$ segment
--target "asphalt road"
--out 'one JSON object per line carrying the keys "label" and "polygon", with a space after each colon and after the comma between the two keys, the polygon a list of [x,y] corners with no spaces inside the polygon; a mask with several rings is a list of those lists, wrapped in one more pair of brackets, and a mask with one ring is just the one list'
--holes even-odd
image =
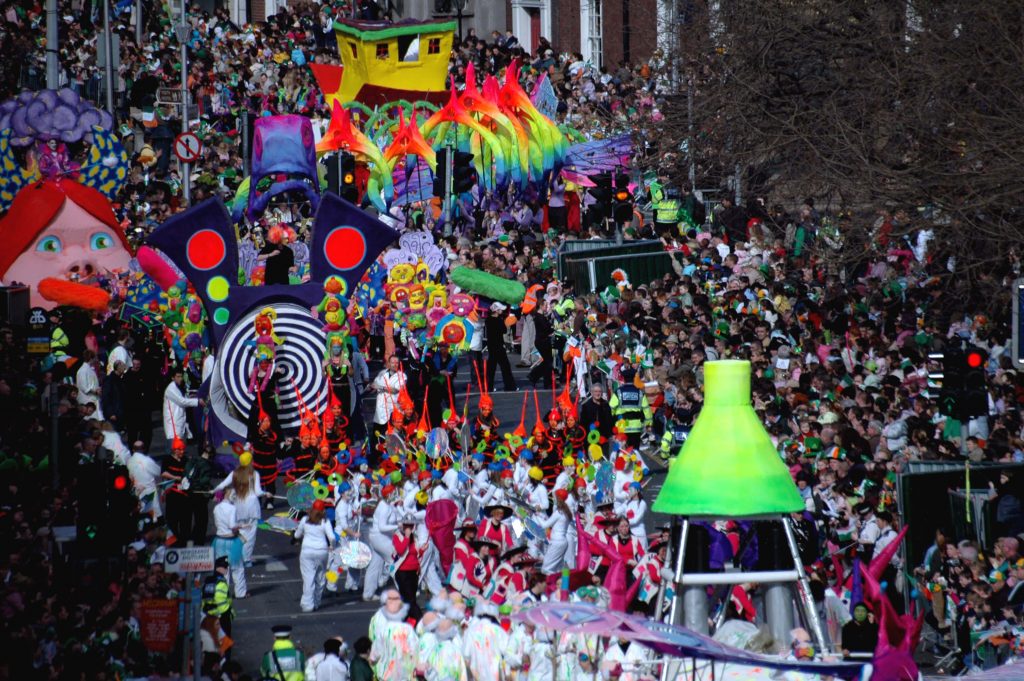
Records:
{"label": "asphalt road", "polygon": [[[301,613],[299,606],[302,585],[298,565],[298,546],[291,544],[289,537],[281,533],[261,531],[257,536],[254,566],[246,571],[250,597],[235,602],[236,617],[234,623],[233,637],[236,642],[233,657],[249,672],[257,671],[263,654],[272,644],[271,627],[279,623],[293,626],[293,640],[309,654],[320,651],[325,639],[340,635],[351,645],[358,637],[365,635],[369,621],[379,604],[375,602],[363,603],[360,592],[326,593],[320,609],[311,613]],[[515,428],[520,418],[523,393],[494,392],[495,413],[502,423],[502,430]],[[652,503],[662,485],[664,475],[658,457],[646,457],[654,472],[647,494],[648,503]],[[465,396],[465,373],[457,382],[456,399],[460,406]],[[530,387],[525,378],[527,369],[514,367],[517,381],[525,388]],[[542,410],[551,406],[551,391],[538,394]],[[364,401],[364,413],[369,417],[372,412],[372,397]],[[650,528],[665,520],[648,515]],[[533,423],[533,407],[528,406],[527,428]],[[475,413],[476,395],[471,394],[471,417]]]}

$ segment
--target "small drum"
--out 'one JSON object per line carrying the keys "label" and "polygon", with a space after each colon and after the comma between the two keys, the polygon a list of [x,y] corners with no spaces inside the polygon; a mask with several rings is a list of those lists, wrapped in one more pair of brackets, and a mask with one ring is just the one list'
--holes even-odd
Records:
{"label": "small drum", "polygon": [[315,491],[312,485],[307,481],[289,483],[286,493],[286,498],[291,508],[297,511],[306,511],[308,512],[316,498]]}
{"label": "small drum", "polygon": [[346,543],[335,550],[339,558],[342,565],[349,569],[362,569],[368,566],[372,557],[372,551],[368,545],[360,541],[352,540]]}
{"label": "small drum", "polygon": [[269,529],[275,531],[285,533],[290,533],[295,531],[299,524],[299,520],[286,515],[276,515],[267,519],[266,523]]}
{"label": "small drum", "polygon": [[377,507],[378,501],[374,500],[370,500],[363,502],[360,508],[360,512],[362,516],[368,518],[372,518]]}

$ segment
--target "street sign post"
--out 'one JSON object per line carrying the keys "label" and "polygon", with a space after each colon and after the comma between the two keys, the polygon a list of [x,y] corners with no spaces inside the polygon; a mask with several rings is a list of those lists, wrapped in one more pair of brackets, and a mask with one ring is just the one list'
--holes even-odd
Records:
{"label": "street sign post", "polygon": [[178,159],[184,163],[195,163],[199,158],[202,151],[202,144],[200,140],[194,133],[189,132],[185,132],[178,135],[175,139],[173,148],[174,152]]}
{"label": "street sign post", "polygon": [[188,548],[168,548],[165,555],[165,571],[179,573],[210,572],[214,571],[214,552],[213,547],[192,547]]}

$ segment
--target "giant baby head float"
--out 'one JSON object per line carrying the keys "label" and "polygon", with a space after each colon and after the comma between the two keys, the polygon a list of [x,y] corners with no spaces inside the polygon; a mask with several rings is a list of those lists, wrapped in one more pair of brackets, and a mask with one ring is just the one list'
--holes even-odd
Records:
{"label": "giant baby head float", "polygon": [[9,283],[17,281],[31,287],[31,305],[49,308],[56,304],[71,305],[92,309],[105,309],[110,295],[96,286],[100,280],[127,270],[131,256],[127,242],[106,197],[97,191],[72,180],[46,180],[22,188],[0,223],[0,238],[4,242],[0,252],[0,278]]}

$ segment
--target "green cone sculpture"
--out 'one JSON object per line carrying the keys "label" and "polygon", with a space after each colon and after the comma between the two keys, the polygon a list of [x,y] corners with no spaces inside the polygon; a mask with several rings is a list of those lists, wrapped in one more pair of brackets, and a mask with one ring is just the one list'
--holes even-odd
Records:
{"label": "green cone sculpture", "polygon": [[655,512],[693,517],[736,518],[777,515],[804,510],[804,504],[797,488],[751,404],[750,365],[748,361],[726,360],[704,363],[704,405],[679,455],[671,461],[666,480],[652,507]]}

